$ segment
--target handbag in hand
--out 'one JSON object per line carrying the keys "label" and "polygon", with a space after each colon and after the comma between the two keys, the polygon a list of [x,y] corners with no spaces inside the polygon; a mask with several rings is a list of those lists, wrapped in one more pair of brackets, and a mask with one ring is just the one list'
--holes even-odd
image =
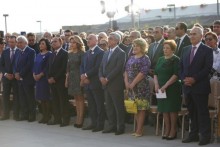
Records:
{"label": "handbag in hand", "polygon": [[[124,100],[125,107],[128,114],[129,113],[136,114],[137,112],[137,105],[135,101],[129,98],[128,98]],[[133,96],[134,96],[134,92],[132,91]]]}

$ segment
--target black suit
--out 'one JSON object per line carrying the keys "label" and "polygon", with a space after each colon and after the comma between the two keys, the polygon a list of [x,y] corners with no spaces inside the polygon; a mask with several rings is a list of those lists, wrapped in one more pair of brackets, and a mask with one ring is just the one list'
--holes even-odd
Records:
{"label": "black suit", "polygon": [[190,39],[188,35],[186,35],[183,39],[180,45],[179,41],[180,43],[179,39],[176,39],[177,48],[176,49],[175,54],[179,57],[181,57],[182,51],[183,53],[183,48],[189,45],[191,45]]}
{"label": "black suit", "polygon": [[208,96],[211,91],[209,74],[212,68],[213,60],[213,53],[212,49],[202,43],[201,43],[196,52],[191,64],[190,63],[190,55],[192,46],[188,46],[182,49],[186,51],[184,51],[181,57],[180,65],[181,67],[180,73],[182,82],[186,77],[192,77],[195,79],[195,83],[191,86],[189,86],[183,85],[183,91],[185,95],[188,108],[189,112],[189,116],[191,120],[191,131],[189,134],[189,138],[194,138],[198,137],[198,133],[200,133],[201,140],[204,139],[210,139],[211,135],[211,129],[209,113],[208,106]]}
{"label": "black suit", "polygon": [[17,49],[16,48],[15,53],[13,58],[11,61],[10,54],[10,48],[8,48],[4,50],[1,56],[1,63],[3,78],[2,77],[3,87],[3,104],[4,116],[9,116],[9,112],[10,112],[9,108],[10,96],[11,91],[13,88],[13,110],[14,118],[18,118],[19,116],[19,101],[18,88],[18,84],[15,78],[11,80],[7,79],[5,76],[5,74],[13,74],[13,70],[15,63],[15,59],[18,54],[19,50]]}
{"label": "black suit", "polygon": [[104,93],[102,88],[101,83],[98,76],[99,68],[99,67],[101,63],[104,52],[102,49],[97,46],[96,46],[93,51],[89,50],[85,53],[81,66],[81,74],[86,74],[90,82],[89,84],[85,86],[85,88],[87,96],[89,112],[89,114],[91,118],[91,124],[94,128],[98,128],[103,129],[104,125],[104,113],[105,115],[104,106]]}
{"label": "black suit", "polygon": [[152,43],[151,44],[148,51],[148,55],[150,59],[151,63],[151,65],[150,69],[153,69],[154,70],[158,60],[162,55],[163,57],[163,42],[165,41],[163,38],[157,46],[155,53],[153,55],[153,52],[156,42]]}
{"label": "black suit", "polygon": [[124,67],[126,59],[126,57],[125,53],[121,48],[117,47],[112,54],[108,61],[108,55],[109,57],[110,50],[106,51],[103,57],[102,62],[99,69],[99,77],[107,78],[108,82],[106,86],[102,87],[104,88],[105,99],[106,105],[106,112],[108,117],[109,125],[110,129],[116,129],[116,127],[118,131],[124,131],[125,126],[124,125],[124,111],[125,113],[124,104],[124,82],[123,77]]}
{"label": "black suit", "polygon": [[53,107],[54,120],[58,123],[63,124],[61,123],[68,124],[69,122],[68,104],[68,99],[67,88],[65,88],[66,69],[67,65],[68,56],[68,52],[61,48],[57,54],[55,52],[50,56],[49,60],[49,64],[48,79],[52,77],[54,78],[55,82],[56,83],[50,84],[51,90],[52,99]]}

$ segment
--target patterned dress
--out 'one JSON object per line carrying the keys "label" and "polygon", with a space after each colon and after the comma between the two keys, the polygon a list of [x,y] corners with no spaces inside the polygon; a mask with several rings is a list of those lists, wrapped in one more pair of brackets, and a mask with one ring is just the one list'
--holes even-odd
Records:
{"label": "patterned dress", "polygon": [[36,81],[36,87],[35,98],[38,100],[47,100],[51,98],[50,95],[50,90],[47,78],[46,76],[48,71],[47,66],[48,66],[49,58],[52,53],[50,51],[45,54],[42,54],[40,53],[36,56],[34,64],[33,73],[37,74],[36,75],[41,73],[42,72],[43,72],[45,76],[44,76],[38,81]]}
{"label": "patterned dress", "polygon": [[150,92],[149,82],[147,78],[147,74],[150,67],[150,61],[148,56],[146,55],[143,56],[139,58],[135,58],[135,56],[131,56],[128,60],[126,64],[126,69],[125,69],[128,75],[128,82],[131,83],[140,72],[143,74],[144,74],[145,78],[143,79],[138,83],[137,83],[133,89],[133,91],[129,90],[128,97],[133,100],[136,101],[138,109],[139,110],[146,110],[149,108],[149,104]]}
{"label": "patterned dress", "polygon": [[68,53],[68,60],[67,67],[67,71],[69,74],[68,81],[67,79],[68,83],[68,93],[70,96],[79,95],[83,95],[83,90],[81,86],[80,85],[80,69],[81,61],[83,58],[84,52],[82,51],[78,51],[80,52],[74,53],[72,52]]}

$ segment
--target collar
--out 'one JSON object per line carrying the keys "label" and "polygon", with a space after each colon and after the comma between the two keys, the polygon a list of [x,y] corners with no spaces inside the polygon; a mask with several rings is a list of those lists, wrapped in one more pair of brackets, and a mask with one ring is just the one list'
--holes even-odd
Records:
{"label": "collar", "polygon": [[21,48],[21,51],[25,52],[25,51],[28,46],[27,46],[22,50]]}
{"label": "collar", "polygon": [[183,36],[178,39],[183,40],[187,34],[184,34]]}
{"label": "collar", "polygon": [[160,43],[163,39],[162,37],[159,41],[155,41],[155,43],[160,44]]}
{"label": "collar", "polygon": [[118,46],[117,44],[115,47],[111,49],[110,47],[110,51],[114,52],[114,51]]}
{"label": "collar", "polygon": [[10,51],[14,50],[15,52],[17,48],[16,46],[14,49],[10,48]]}
{"label": "collar", "polygon": [[56,52],[56,56],[58,54],[61,49],[61,47],[59,49],[55,50]]}
{"label": "collar", "polygon": [[198,49],[201,43],[201,40],[198,44],[194,45],[192,45],[192,47],[196,47],[196,51]]}
{"label": "collar", "polygon": [[90,49],[92,52],[94,51],[97,46],[96,44],[95,46]]}

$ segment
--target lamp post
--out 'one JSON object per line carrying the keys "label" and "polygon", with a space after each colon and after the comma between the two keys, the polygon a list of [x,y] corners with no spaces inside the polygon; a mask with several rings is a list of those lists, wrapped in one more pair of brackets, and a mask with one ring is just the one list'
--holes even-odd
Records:
{"label": "lamp post", "polygon": [[173,7],[174,9],[174,19],[176,22],[176,9],[175,4],[168,4],[167,7]]}
{"label": "lamp post", "polygon": [[219,19],[220,14],[219,16],[219,0],[217,0],[217,16]]}
{"label": "lamp post", "polygon": [[5,31],[7,34],[7,21],[6,17],[10,16],[7,14],[3,14],[3,15],[5,18]]}
{"label": "lamp post", "polygon": [[42,35],[41,27],[41,23],[42,21],[40,19],[39,21],[35,21],[39,23],[40,23],[40,35]]}

